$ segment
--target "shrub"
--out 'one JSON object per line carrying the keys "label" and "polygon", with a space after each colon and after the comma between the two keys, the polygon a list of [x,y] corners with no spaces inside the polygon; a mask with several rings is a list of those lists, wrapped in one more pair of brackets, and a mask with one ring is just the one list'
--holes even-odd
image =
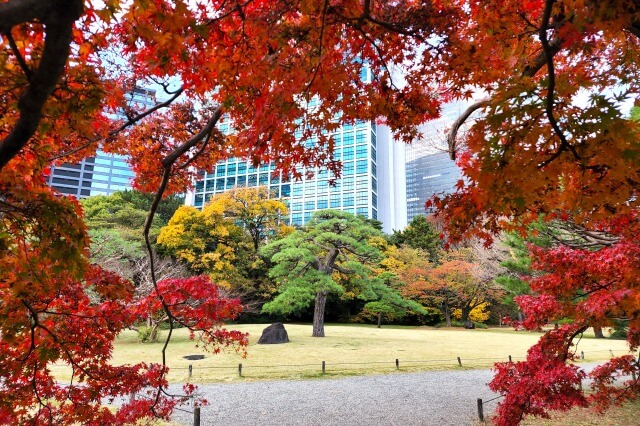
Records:
{"label": "shrub", "polygon": [[150,340],[152,331],[153,331],[153,327],[141,326],[143,327],[139,327],[137,331],[139,340],[144,343],[149,343],[156,342],[159,340],[160,334],[159,328],[156,332],[155,338],[152,340]]}

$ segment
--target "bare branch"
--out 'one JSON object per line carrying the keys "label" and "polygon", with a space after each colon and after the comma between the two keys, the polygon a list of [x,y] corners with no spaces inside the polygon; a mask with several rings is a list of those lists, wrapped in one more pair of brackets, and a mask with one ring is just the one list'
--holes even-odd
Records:
{"label": "bare branch", "polygon": [[475,103],[470,106],[455,120],[449,133],[447,136],[447,140],[449,149],[449,155],[452,160],[456,160],[456,142],[457,134],[459,130],[469,117],[476,111],[489,105],[490,105],[490,98],[485,98]]}

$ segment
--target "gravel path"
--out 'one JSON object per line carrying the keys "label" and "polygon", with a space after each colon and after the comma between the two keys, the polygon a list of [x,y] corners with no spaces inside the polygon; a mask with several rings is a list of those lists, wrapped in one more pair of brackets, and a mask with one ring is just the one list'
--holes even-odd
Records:
{"label": "gravel path", "polygon": [[[201,408],[201,425],[323,425],[380,425],[474,425],[477,419],[477,398],[490,399],[495,396],[486,385],[492,378],[490,370],[468,370],[464,371],[444,371],[298,381],[273,381],[221,384],[199,385],[199,391],[211,404]],[[173,420],[182,425],[193,425],[193,414],[177,411]],[[485,404],[485,415],[493,410],[497,401]]]}

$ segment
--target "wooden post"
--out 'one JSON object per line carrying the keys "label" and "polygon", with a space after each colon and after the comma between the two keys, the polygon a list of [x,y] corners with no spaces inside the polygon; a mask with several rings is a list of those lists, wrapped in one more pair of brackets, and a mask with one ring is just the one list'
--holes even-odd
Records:
{"label": "wooden post", "polygon": [[242,376],[242,363],[239,363],[238,368],[238,373],[241,378]]}
{"label": "wooden post", "polygon": [[200,421],[200,408],[199,406],[195,406],[194,409],[194,420],[193,425],[196,426],[200,426],[201,422]]}
{"label": "wooden post", "polygon": [[510,355],[508,356],[509,362],[510,363],[512,363],[512,356]]}
{"label": "wooden post", "polygon": [[397,369],[399,369],[399,359],[395,359],[396,370]]}
{"label": "wooden post", "polygon": [[585,351],[581,351],[581,358],[583,361],[585,357],[584,352]]}
{"label": "wooden post", "polygon": [[460,367],[462,367],[462,365],[461,358],[459,357],[457,357],[457,360]]}
{"label": "wooden post", "polygon": [[193,368],[191,364],[188,367],[188,377],[191,378],[192,376],[192,372]]}
{"label": "wooden post", "polygon": [[634,370],[633,372],[632,370],[632,378],[634,382],[637,381],[636,375]]}
{"label": "wooden post", "polygon": [[325,373],[326,366],[325,361],[322,361],[322,374],[326,374]]}
{"label": "wooden post", "polygon": [[582,391],[583,389],[582,379],[580,379],[579,384],[579,390]]}
{"label": "wooden post", "polygon": [[483,406],[483,402],[481,398],[478,398],[477,401],[478,416],[480,421],[483,422],[484,422]]}
{"label": "wooden post", "polygon": [[614,357],[614,354],[612,350],[610,350],[611,356],[612,357]]}

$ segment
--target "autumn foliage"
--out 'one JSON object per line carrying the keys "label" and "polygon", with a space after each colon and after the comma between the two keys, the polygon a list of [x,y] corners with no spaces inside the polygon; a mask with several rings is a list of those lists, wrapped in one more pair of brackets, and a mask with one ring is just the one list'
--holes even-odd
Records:
{"label": "autumn foliage", "polygon": [[[0,109],[0,421],[19,423],[120,423],[151,415],[167,416],[174,402],[162,397],[165,367],[144,365],[117,367],[108,364],[113,337],[134,320],[128,283],[89,264],[87,234],[77,202],[57,195],[44,184],[49,166],[92,156],[99,150],[128,156],[136,172],[135,187],[156,194],[145,227],[146,240],[160,198],[187,189],[199,168],[210,170],[217,159],[243,157],[257,164],[271,161],[295,179],[315,166],[325,166],[339,176],[340,163],[332,160],[331,131],[341,124],[364,120],[386,123],[402,141],[417,137],[416,125],[437,116],[441,102],[482,97],[453,126],[448,145],[466,176],[455,195],[433,200],[447,226],[448,242],[476,234],[488,240],[501,229],[521,228],[541,215],[574,223],[590,245],[535,252],[543,277],[530,283],[536,295],[521,300],[528,328],[565,315],[575,322],[547,335],[532,351],[528,363],[500,368],[495,387],[509,395],[499,410],[503,423],[517,422],[524,413],[542,414],[556,383],[561,396],[555,408],[584,403],[581,394],[571,389],[580,373],[563,363],[571,358],[571,343],[586,326],[607,324],[619,315],[630,321],[629,344],[635,350],[638,342],[637,225],[639,167],[638,124],[620,106],[638,96],[640,9],[634,1],[534,0],[475,1],[461,0],[327,0],[256,0],[244,2],[221,0],[104,0],[8,0],[0,2]],[[227,304],[194,304],[184,291],[194,283],[181,281],[175,291],[162,287],[154,277],[156,299],[173,320],[197,327],[196,312],[210,314],[213,308],[230,315]],[[637,369],[638,363],[627,357],[596,370],[596,399],[599,405],[639,393],[632,382],[622,395],[607,382],[613,372]],[[102,397],[115,397],[146,386],[158,388],[152,399],[135,400],[111,414],[102,405]],[[127,101],[136,85],[152,84],[163,94],[156,107],[146,108]],[[47,366],[59,360],[74,366],[73,384],[54,382]],[[477,116],[464,138],[456,133],[474,111]],[[226,136],[215,129],[222,120],[231,123],[235,133]],[[227,335],[230,340],[243,344],[241,336]],[[214,290],[201,296],[215,301]]]}

